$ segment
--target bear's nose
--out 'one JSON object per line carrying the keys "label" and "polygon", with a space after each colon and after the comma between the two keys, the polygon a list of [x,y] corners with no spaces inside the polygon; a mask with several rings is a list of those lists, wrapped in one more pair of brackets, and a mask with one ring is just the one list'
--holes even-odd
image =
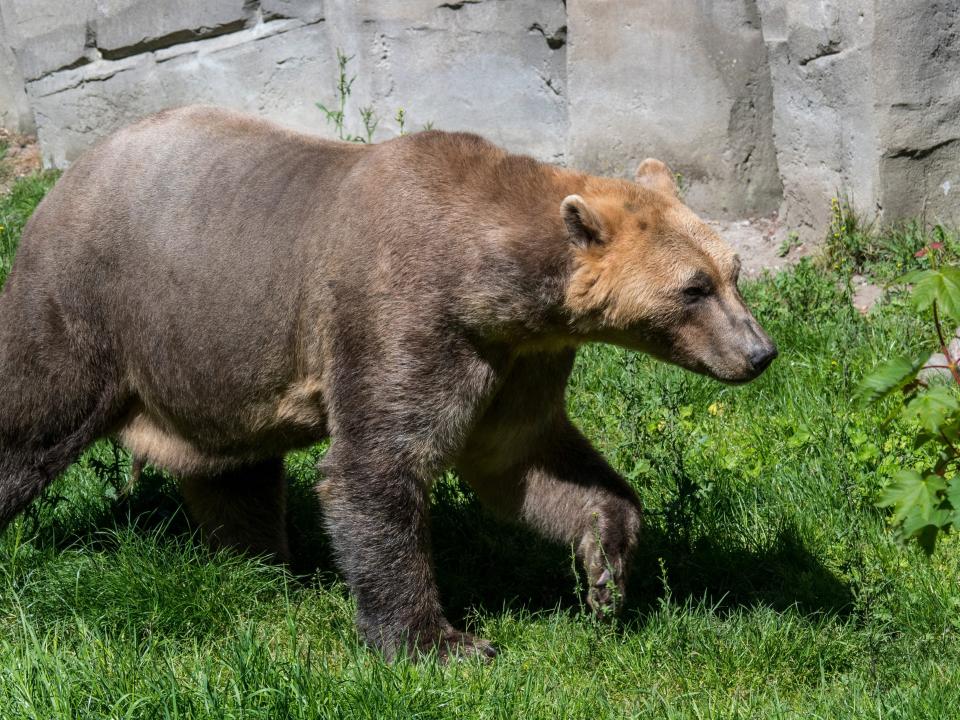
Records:
{"label": "bear's nose", "polygon": [[778,350],[772,343],[753,351],[749,357],[752,367],[758,374],[764,370],[778,355]]}

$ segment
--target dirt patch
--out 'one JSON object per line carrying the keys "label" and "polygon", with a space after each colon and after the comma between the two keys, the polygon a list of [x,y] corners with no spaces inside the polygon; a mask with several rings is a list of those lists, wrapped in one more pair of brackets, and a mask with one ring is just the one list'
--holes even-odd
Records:
{"label": "dirt patch", "polygon": [[41,158],[39,146],[35,137],[28,135],[22,135],[0,128],[0,195],[6,194],[17,178],[39,171],[41,167]]}
{"label": "dirt patch", "polygon": [[[795,234],[788,233],[779,223],[776,215],[765,217],[728,221],[706,221],[714,230],[735,248],[742,260],[742,277],[755,277],[767,270],[775,272],[794,264],[802,258],[813,254],[817,248],[816,243],[799,243]],[[861,313],[865,313],[883,297],[884,289],[871,283],[867,277],[856,275],[852,278],[854,293],[853,304]]]}
{"label": "dirt patch", "polygon": [[862,313],[866,313],[869,309],[881,299],[884,293],[884,289],[870,282],[868,278],[860,275],[854,275],[851,279],[854,292],[853,301],[854,307]]}
{"label": "dirt patch", "polygon": [[814,245],[800,243],[780,225],[778,218],[775,214],[767,217],[723,221],[707,220],[708,224],[739,253],[742,263],[742,273],[744,277],[755,277],[766,269],[775,272],[797,262],[800,258],[812,254]]}

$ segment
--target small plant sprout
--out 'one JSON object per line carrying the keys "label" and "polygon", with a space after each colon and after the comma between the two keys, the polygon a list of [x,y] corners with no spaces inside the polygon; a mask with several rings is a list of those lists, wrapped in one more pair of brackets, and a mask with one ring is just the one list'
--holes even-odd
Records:
{"label": "small plant sprout", "polygon": [[589,592],[593,594],[595,590],[599,596],[601,590],[606,590],[609,595],[601,608],[594,608],[598,611],[597,618],[604,620],[610,620],[622,607],[624,598],[614,579],[616,575],[616,570],[603,545],[601,535],[599,514],[594,513],[592,517],[593,521],[593,538],[602,559],[603,571]]}
{"label": "small plant sprout", "polygon": [[379,118],[377,117],[373,106],[367,106],[359,110],[365,133],[364,138],[354,138],[362,142],[369,144],[373,142],[373,135],[379,123]]}
{"label": "small plant sprout", "polygon": [[[380,119],[373,105],[368,105],[358,109],[363,130],[361,134],[355,135],[349,132],[346,125],[347,107],[357,76],[349,73],[349,65],[355,56],[347,56],[339,47],[337,50],[338,76],[335,90],[336,102],[333,108],[321,102],[314,103],[324,113],[326,121],[334,127],[338,139],[350,142],[370,144],[379,125]],[[399,126],[399,135],[405,135],[406,113],[401,107],[394,116]]]}
{"label": "small plant sprout", "polygon": [[[902,541],[916,540],[928,555],[934,551],[938,535],[960,524],[960,408],[960,357],[950,348],[943,324],[948,321],[954,328],[960,321],[960,268],[942,264],[940,258],[943,242],[932,242],[915,254],[930,267],[905,274],[893,283],[912,286],[911,299],[916,311],[930,314],[942,360],[932,361],[905,356],[895,357],[882,364],[861,380],[860,395],[865,401],[875,402],[892,395],[900,396],[901,406],[891,416],[891,420],[898,417],[915,433],[915,447],[926,451],[927,462],[898,470],[891,483],[879,494],[878,506],[893,508],[891,522]],[[924,367],[947,372],[931,378],[917,377]]]}
{"label": "small plant sprout", "polygon": [[681,200],[684,199],[687,189],[687,180],[683,173],[675,172],[674,175],[674,179],[678,195]]}
{"label": "small plant sprout", "polygon": [[339,140],[353,140],[351,136],[345,132],[345,115],[346,105],[352,91],[353,82],[357,79],[355,75],[348,78],[348,66],[353,57],[345,55],[339,47],[336,51],[338,66],[338,79],[336,91],[337,97],[337,109],[331,109],[317,101],[316,106],[324,113],[328,122],[334,124]]}
{"label": "small plant sprout", "polygon": [[795,231],[790,231],[782,242],[778,249],[778,257],[785,257],[794,249],[801,245],[799,234]]}

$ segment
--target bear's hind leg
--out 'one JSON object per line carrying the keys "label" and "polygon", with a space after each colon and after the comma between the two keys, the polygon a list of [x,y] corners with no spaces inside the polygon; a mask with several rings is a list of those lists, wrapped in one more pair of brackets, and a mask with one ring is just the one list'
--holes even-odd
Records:
{"label": "bear's hind leg", "polygon": [[[79,357],[65,353],[59,356],[47,347],[45,356],[29,338],[16,337],[8,325],[8,332],[0,340],[0,531],[73,462],[95,440],[110,433],[123,411],[121,392],[107,363],[82,363]],[[48,366],[40,364],[42,356]]]}
{"label": "bear's hind leg", "polygon": [[95,423],[87,423],[78,430],[54,441],[43,443],[21,443],[16,439],[0,438],[0,532],[57,477],[73,463],[84,449],[101,435],[104,428]]}
{"label": "bear's hind leg", "polygon": [[284,563],[290,560],[286,527],[286,486],[282,458],[274,458],[228,470],[216,475],[181,478],[181,491],[190,514],[213,549],[230,548],[255,555],[264,555],[277,562]]}

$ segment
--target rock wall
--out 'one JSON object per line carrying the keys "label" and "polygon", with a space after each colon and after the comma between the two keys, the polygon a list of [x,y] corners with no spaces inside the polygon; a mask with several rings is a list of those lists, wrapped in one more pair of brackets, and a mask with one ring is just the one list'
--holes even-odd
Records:
{"label": "rock wall", "polygon": [[688,202],[714,215],[766,214],[776,209],[782,196],[772,135],[772,90],[756,4],[742,0],[673,0],[668,2],[577,0],[567,4],[570,45],[568,53],[568,109],[570,128],[567,145],[571,163],[607,174],[628,175],[645,156],[661,157],[682,177]]}
{"label": "rock wall", "polygon": [[32,113],[17,59],[5,39],[9,37],[4,24],[2,12],[0,15],[0,127],[19,132],[33,132],[35,128]]}
{"label": "rock wall", "polygon": [[381,119],[377,137],[390,137],[396,132],[395,112],[403,106],[410,130],[431,122],[448,129],[473,129],[513,148],[555,161],[563,161],[566,132],[564,19],[561,1],[457,2],[438,5],[434,0],[378,2],[371,0],[208,0],[202,3],[187,0],[1,0],[0,12],[9,25],[7,40],[20,63],[46,163],[64,167],[98,137],[140,116],[166,107],[199,102],[220,104],[258,113],[300,129],[333,134],[315,103],[335,104],[338,47],[353,57],[348,71],[357,76],[347,114],[350,132],[359,131],[359,108],[372,105]]}
{"label": "rock wall", "polygon": [[891,218],[922,215],[931,221],[959,221],[954,198],[960,179],[960,0],[565,0],[0,0],[0,123],[25,130],[35,123],[47,165],[65,166],[97,138],[156,109],[196,102],[215,103],[262,114],[299,129],[334,135],[315,103],[334,103],[338,48],[353,57],[348,71],[357,77],[347,109],[348,132],[360,133],[359,108],[371,106],[380,119],[375,138],[397,133],[396,111],[403,107],[408,131],[427,126],[476,131],[512,149],[603,174],[627,176],[643,156],[660,156],[681,174],[688,202],[714,218],[765,215],[775,210],[806,239],[820,237],[829,220],[829,199],[840,191],[850,195],[859,209]]}

